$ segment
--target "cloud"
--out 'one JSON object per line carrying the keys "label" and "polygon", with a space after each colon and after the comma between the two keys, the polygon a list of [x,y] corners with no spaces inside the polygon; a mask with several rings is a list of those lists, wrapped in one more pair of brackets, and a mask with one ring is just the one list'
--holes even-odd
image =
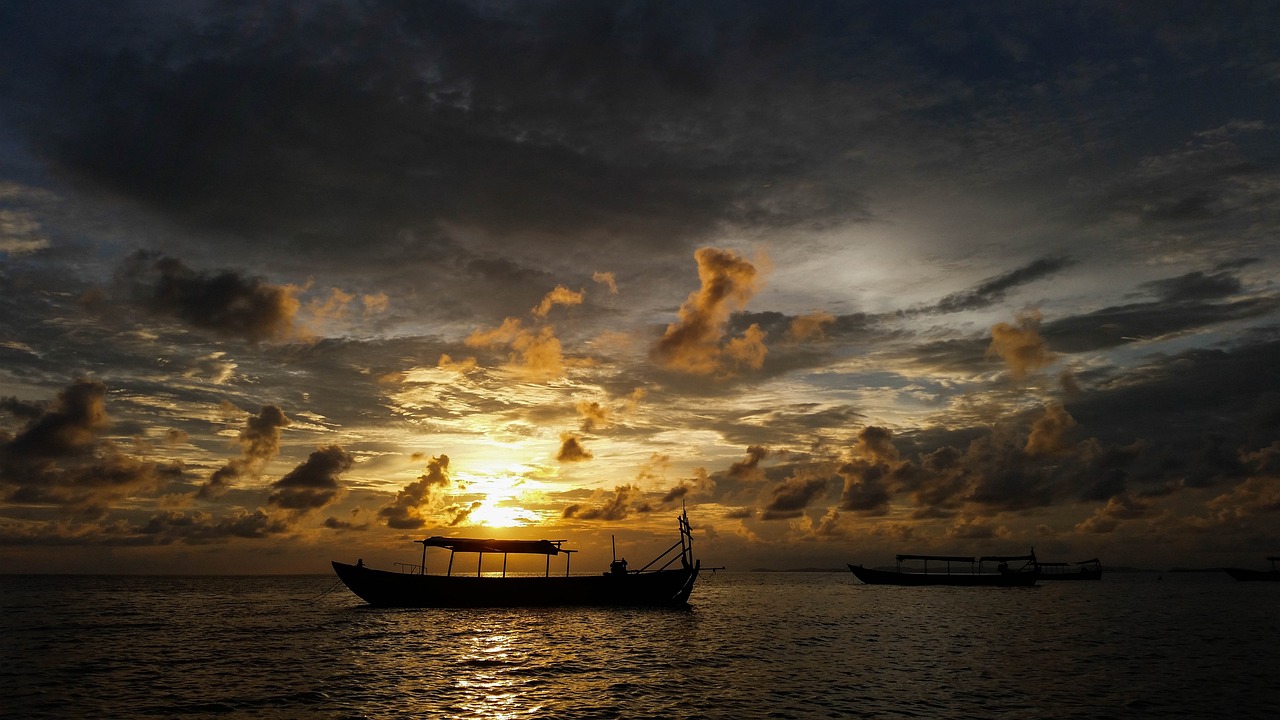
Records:
{"label": "cloud", "polygon": [[1031,456],[1051,455],[1061,452],[1067,448],[1066,434],[1077,424],[1061,403],[1050,403],[1044,407],[1044,414],[1034,421],[1025,448],[1026,453]]}
{"label": "cloud", "polygon": [[129,258],[122,270],[122,276],[131,286],[133,297],[149,310],[181,319],[195,327],[210,330],[223,337],[235,337],[254,343],[266,340],[282,340],[296,336],[294,323],[300,304],[292,287],[271,285],[261,278],[249,278],[229,270],[213,274],[193,270],[177,259],[145,251],[139,251]]}
{"label": "cloud", "polygon": [[34,253],[50,247],[50,241],[45,235],[36,216],[29,211],[18,209],[0,208],[0,253],[13,257]]}
{"label": "cloud", "polygon": [[603,284],[607,287],[611,295],[617,296],[618,290],[615,274],[611,272],[605,272],[597,271],[592,274],[592,281]]}
{"label": "cloud", "polygon": [[586,293],[582,290],[575,292],[570,290],[559,284],[540,301],[542,302],[530,311],[537,318],[545,318],[553,306],[570,306],[582,304]]}
{"label": "cloud", "polygon": [[592,459],[593,455],[582,446],[580,438],[570,433],[562,433],[560,437],[561,443],[559,450],[557,451],[556,458],[559,462],[580,462]]}
{"label": "cloud", "polygon": [[610,415],[609,409],[598,402],[584,400],[577,403],[575,407],[578,413],[582,418],[581,431],[589,433],[594,432],[608,424]]}
{"label": "cloud", "polygon": [[911,464],[901,462],[897,448],[893,444],[891,431],[883,427],[867,426],[860,431],[851,453],[851,459],[840,466],[837,472],[844,482],[839,508],[867,515],[878,515],[887,512],[893,492],[897,489],[891,482],[893,477],[903,473]]}
{"label": "cloud", "polygon": [[763,481],[764,477],[763,469],[758,466],[771,453],[767,447],[754,445],[747,448],[747,454],[746,459],[732,463],[726,473],[727,478],[740,482],[751,483]]}
{"label": "cloud", "polygon": [[106,410],[107,388],[100,382],[81,379],[66,387],[47,408],[8,397],[0,405],[28,423],[13,437],[0,432],[0,496],[10,503],[54,504],[86,516],[102,516],[118,501],[135,496],[155,492],[166,483],[181,477],[181,465],[147,461],[123,452],[111,440],[101,437],[112,424]]}
{"label": "cloud", "polygon": [[999,356],[1005,362],[1014,378],[1019,379],[1025,378],[1033,371],[1050,364],[1054,358],[1039,332],[1042,317],[1038,311],[1033,310],[1021,313],[1017,316],[1017,324],[999,323],[991,328],[991,343],[986,354]]}
{"label": "cloud", "polygon": [[1110,498],[1105,506],[1101,507],[1090,517],[1075,526],[1076,530],[1080,532],[1102,534],[1109,533],[1117,529],[1124,521],[1148,518],[1152,511],[1150,503],[1142,501],[1126,493]]}
{"label": "cloud", "polygon": [[1228,323],[1263,317],[1280,310],[1280,300],[1272,295],[1246,292],[1239,278],[1226,272],[1208,274],[1197,271],[1175,277],[1146,282],[1140,286],[1144,294],[1155,294],[1156,300],[1114,305],[1045,323],[1041,330],[1045,339],[1061,352],[1074,353],[1095,351]]}
{"label": "cloud", "polygon": [[[627,484],[616,486],[612,496],[604,500],[603,504],[598,505],[584,509],[581,504],[574,504],[565,508],[562,514],[563,518],[576,518],[582,520],[595,520],[616,521],[624,519],[630,514],[630,505],[639,495],[639,489],[633,485]],[[597,492],[597,496],[603,497],[603,493]]]}
{"label": "cloud", "polygon": [[972,289],[946,296],[935,305],[926,309],[926,312],[951,313],[986,308],[1003,300],[1009,290],[1054,274],[1074,264],[1072,259],[1064,257],[1050,257],[1037,259],[1019,268],[988,279]]}
{"label": "cloud", "polygon": [[499,327],[488,329],[478,329],[472,332],[464,341],[468,347],[485,348],[508,345],[512,343],[525,332],[522,321],[518,318],[507,317]]}
{"label": "cloud", "polygon": [[891,498],[890,489],[886,482],[886,471],[882,465],[868,465],[856,463],[848,463],[841,466],[837,472],[844,482],[839,506],[841,510],[855,511],[868,515],[882,515],[887,511]]}
{"label": "cloud", "polygon": [[805,509],[829,488],[829,478],[819,477],[808,478],[797,476],[788,479],[770,490],[771,498],[765,506],[762,519],[771,520],[795,518],[803,515]]}
{"label": "cloud", "polygon": [[825,327],[836,322],[837,318],[832,314],[821,311],[816,311],[809,314],[797,316],[792,319],[784,336],[787,341],[795,344],[825,339]]}
{"label": "cloud", "polygon": [[760,287],[757,268],[750,262],[731,251],[705,247],[695,253],[701,285],[701,289],[691,294],[679,310],[679,320],[669,325],[653,349],[653,357],[666,368],[697,375],[723,375],[741,368],[760,369],[767,351],[763,343],[764,334],[757,325],[750,326],[742,336],[722,342],[731,312],[742,309]]}
{"label": "cloud", "polygon": [[453,505],[444,510],[453,516],[446,522],[449,527],[455,527],[467,521],[473,512],[483,506],[483,501],[474,501],[467,505]]}
{"label": "cloud", "polygon": [[237,509],[221,517],[202,511],[189,511],[167,510],[157,513],[131,531],[154,544],[167,544],[180,541],[188,544],[197,545],[224,541],[232,538],[261,539],[284,534],[294,529],[291,518],[284,514],[267,512],[261,509],[250,511]]}
{"label": "cloud", "polygon": [[947,535],[952,538],[970,540],[976,539],[987,540],[1006,537],[1010,534],[1007,528],[1000,526],[994,526],[989,518],[974,516],[957,518],[954,524],[948,528]]}
{"label": "cloud", "polygon": [[214,472],[197,491],[197,498],[215,498],[226,492],[235,480],[245,476],[257,476],[278,450],[282,429],[291,423],[278,406],[268,405],[261,408],[259,414],[246,418],[246,426],[240,433],[237,440],[242,450],[242,456],[229,462]]}
{"label": "cloud", "polygon": [[400,529],[417,529],[426,526],[427,517],[438,500],[440,492],[451,484],[449,473],[449,457],[443,454],[429,459],[425,473],[400,491],[392,502],[379,510],[379,516],[386,518],[388,527]]}
{"label": "cloud", "polygon": [[338,499],[345,490],[338,484],[338,476],[354,465],[354,458],[336,444],[312,452],[308,459],[272,485],[273,491],[268,498],[268,504],[284,509],[303,512],[323,508]]}
{"label": "cloud", "polygon": [[206,355],[196,358],[189,369],[183,373],[183,377],[194,378],[204,378],[215,384],[224,384],[233,379],[235,370],[238,366],[236,362],[226,359],[226,352],[216,351]]}
{"label": "cloud", "polygon": [[[468,347],[483,348],[497,348],[508,347],[513,351],[508,356],[508,368],[524,379],[531,382],[544,382],[565,376],[565,364],[561,342],[556,336],[553,326],[546,324],[526,328],[520,318],[508,317],[496,328],[475,330],[464,341]],[[575,293],[557,285],[531,312],[537,321],[542,321],[553,306],[581,304],[584,296],[582,292]]]}

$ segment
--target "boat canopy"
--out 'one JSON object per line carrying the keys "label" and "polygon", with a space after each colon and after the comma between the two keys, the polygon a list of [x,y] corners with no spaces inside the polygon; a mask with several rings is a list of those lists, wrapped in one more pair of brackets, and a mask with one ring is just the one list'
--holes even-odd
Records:
{"label": "boat canopy", "polygon": [[958,562],[974,562],[975,558],[971,556],[952,556],[930,555],[899,554],[896,557],[899,562],[906,560],[916,560]]}
{"label": "boat canopy", "polygon": [[1100,564],[1099,558],[1095,558],[1087,560],[1082,561],[1078,561],[1074,564],[1080,565],[1093,564]]}
{"label": "boat canopy", "polygon": [[1029,555],[1009,556],[984,556],[980,558],[979,562],[1002,562],[1025,561],[1035,561],[1037,557],[1033,554]]}
{"label": "boat canopy", "polygon": [[448,549],[452,552],[477,553],[514,553],[552,555],[577,551],[562,548],[561,544],[566,541],[491,539],[478,539],[434,536],[426,539],[415,541],[427,547],[438,547]]}

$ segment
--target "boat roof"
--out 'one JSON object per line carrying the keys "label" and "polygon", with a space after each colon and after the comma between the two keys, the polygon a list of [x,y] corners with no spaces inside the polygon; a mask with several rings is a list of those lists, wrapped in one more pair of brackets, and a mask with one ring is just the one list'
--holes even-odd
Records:
{"label": "boat roof", "polygon": [[980,558],[980,562],[998,562],[1021,561],[1031,561],[1036,559],[1036,555],[1033,554],[1029,555],[1005,556],[984,556]]}
{"label": "boat roof", "polygon": [[453,552],[486,553],[516,553],[552,555],[575,552],[561,547],[565,540],[523,540],[463,538],[434,536],[414,542],[422,543],[426,547],[437,547],[449,549]]}
{"label": "boat roof", "polygon": [[930,560],[941,561],[964,562],[974,562],[975,558],[971,556],[953,556],[931,555],[900,554],[896,556],[898,561],[907,560]]}

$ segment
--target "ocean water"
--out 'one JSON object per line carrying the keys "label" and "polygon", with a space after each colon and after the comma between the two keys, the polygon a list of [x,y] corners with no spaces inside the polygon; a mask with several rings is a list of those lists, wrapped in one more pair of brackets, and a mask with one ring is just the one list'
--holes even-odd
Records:
{"label": "ocean water", "polygon": [[11,718],[968,718],[1273,718],[1280,703],[1280,583],[1240,583],[1222,574],[1110,574],[1100,582],[1044,583],[1035,588],[902,588],[861,585],[850,573],[716,573],[700,579],[689,610],[602,609],[394,610],[369,608],[329,576],[216,577],[0,576],[0,717]]}

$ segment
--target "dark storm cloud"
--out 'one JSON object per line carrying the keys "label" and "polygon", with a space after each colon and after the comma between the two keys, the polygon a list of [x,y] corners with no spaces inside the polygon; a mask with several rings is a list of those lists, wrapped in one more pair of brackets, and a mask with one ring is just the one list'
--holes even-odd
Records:
{"label": "dark storm cloud", "polygon": [[166,544],[178,542],[194,545],[219,542],[234,538],[259,539],[285,534],[296,528],[286,514],[273,514],[260,509],[252,511],[236,510],[220,517],[204,511],[185,511],[169,510],[158,513],[141,525],[132,529],[133,536],[149,544]]}
{"label": "dark storm cloud", "polygon": [[770,489],[770,497],[761,516],[765,520],[791,519],[801,516],[808,507],[826,492],[831,483],[828,477],[793,477]]}
{"label": "dark storm cloud", "polygon": [[561,445],[556,454],[556,460],[563,463],[580,462],[592,459],[593,455],[582,444],[582,439],[571,433],[561,433]]}
{"label": "dark storm cloud", "polygon": [[290,288],[270,284],[260,278],[246,277],[232,271],[209,273],[193,270],[177,259],[145,251],[139,251],[129,258],[122,271],[123,279],[130,284],[133,295],[145,307],[154,312],[179,318],[196,327],[211,330],[223,337],[236,337],[254,343],[265,340],[290,338],[294,333],[294,320],[299,304]]}
{"label": "dark storm cloud", "polygon": [[1037,259],[1023,266],[989,279],[970,289],[947,296],[934,305],[925,309],[924,312],[948,313],[985,308],[1000,302],[1010,290],[1054,274],[1074,264],[1074,260],[1064,257],[1051,257]]}
{"label": "dark storm cloud", "polygon": [[258,415],[247,418],[245,427],[237,438],[242,450],[242,457],[232,460],[214,472],[196,493],[203,498],[217,497],[226,491],[235,480],[247,474],[260,474],[264,466],[278,451],[282,429],[291,422],[278,407],[270,405],[262,407]]}
{"label": "dark storm cloud", "polygon": [[[764,224],[814,223],[829,215],[862,214],[856,195],[834,177],[788,182],[802,165],[792,144],[810,145],[800,156],[821,160],[813,126],[826,114],[788,113],[778,106],[760,105],[773,121],[793,125],[789,134],[771,134],[756,120],[731,122],[718,111],[744,100],[752,85],[740,76],[769,72],[780,83],[793,79],[786,62],[760,63],[803,51],[814,34],[839,38],[820,12],[790,22],[794,31],[778,35],[769,5],[732,13],[607,2],[571,2],[505,7],[441,2],[392,6],[344,4],[242,8],[219,4],[185,22],[163,23],[122,11],[62,46],[50,42],[38,56],[59,58],[43,66],[20,54],[35,42],[13,32],[17,65],[43,82],[16,83],[10,90],[59,117],[52,123],[23,117],[43,152],[69,173],[207,227],[253,232],[267,230],[334,240],[366,227],[384,230],[439,220],[504,228],[564,230],[568,227],[706,228],[717,218]],[[35,24],[53,21],[33,9],[20,19]],[[134,29],[122,45],[113,35]]]}
{"label": "dark storm cloud", "polygon": [[749,483],[758,482],[764,480],[764,474],[760,464],[770,453],[769,448],[762,446],[748,446],[745,460],[732,463],[726,472],[726,476],[731,480],[742,483]]}
{"label": "dark storm cloud", "polygon": [[[1135,290],[1136,294],[1157,296],[1154,300],[1109,306],[1077,315],[1053,319],[1045,319],[1037,312],[1022,312],[1014,323],[1000,323],[992,328],[990,343],[974,339],[951,339],[932,341],[910,348],[902,354],[913,362],[937,369],[976,373],[989,368],[996,357],[1003,359],[1014,374],[1023,377],[1067,354],[1097,351],[1172,334],[1217,326],[1231,322],[1264,318],[1280,309],[1280,297],[1270,294],[1249,293],[1237,275],[1225,270],[1210,273],[1195,271],[1178,276],[1142,283]],[[1246,259],[1230,265],[1236,267],[1252,264],[1254,260]],[[1068,387],[1077,387],[1078,378],[1066,377]]]}
{"label": "dark storm cloud", "polygon": [[379,509],[379,516],[386,518],[388,527],[400,529],[415,529],[423,527],[427,524],[427,517],[439,500],[441,491],[450,485],[451,481],[449,470],[450,458],[444,454],[428,459],[426,472],[415,481],[402,489],[392,503]]}
{"label": "dark storm cloud", "polygon": [[112,424],[106,410],[107,389],[101,382],[79,379],[67,387],[40,414],[34,414],[35,404],[9,399],[4,406],[28,419],[27,425],[14,436],[0,433],[0,494],[10,503],[51,503],[87,516],[101,516],[116,503],[133,495],[153,493],[182,474],[182,467],[147,461],[124,452],[103,435]]}
{"label": "dark storm cloud", "polygon": [[334,445],[313,451],[308,459],[272,485],[272,492],[268,498],[268,504],[285,510],[308,511],[325,507],[335,501],[342,494],[343,489],[338,482],[338,476],[354,465],[354,458],[340,447]]}
{"label": "dark storm cloud", "polygon": [[1280,341],[1272,332],[1244,336],[1231,346],[1213,349],[1194,349],[1170,355],[1152,356],[1145,365],[1126,371],[1114,370],[1108,376],[1097,379],[1091,391],[1065,404],[1078,423],[1103,439],[1130,442],[1138,427],[1150,442],[1160,441],[1183,450],[1201,445],[1199,439],[1212,432],[1259,444],[1275,431],[1274,423],[1269,423],[1266,401],[1280,391],[1280,376],[1274,370],[1280,366]]}
{"label": "dark storm cloud", "polygon": [[839,509],[869,515],[883,514],[888,508],[892,494],[902,486],[904,478],[912,475],[913,464],[901,460],[891,432],[884,427],[868,426],[859,431],[854,447],[850,451],[851,458],[840,466],[836,473],[844,480]]}

